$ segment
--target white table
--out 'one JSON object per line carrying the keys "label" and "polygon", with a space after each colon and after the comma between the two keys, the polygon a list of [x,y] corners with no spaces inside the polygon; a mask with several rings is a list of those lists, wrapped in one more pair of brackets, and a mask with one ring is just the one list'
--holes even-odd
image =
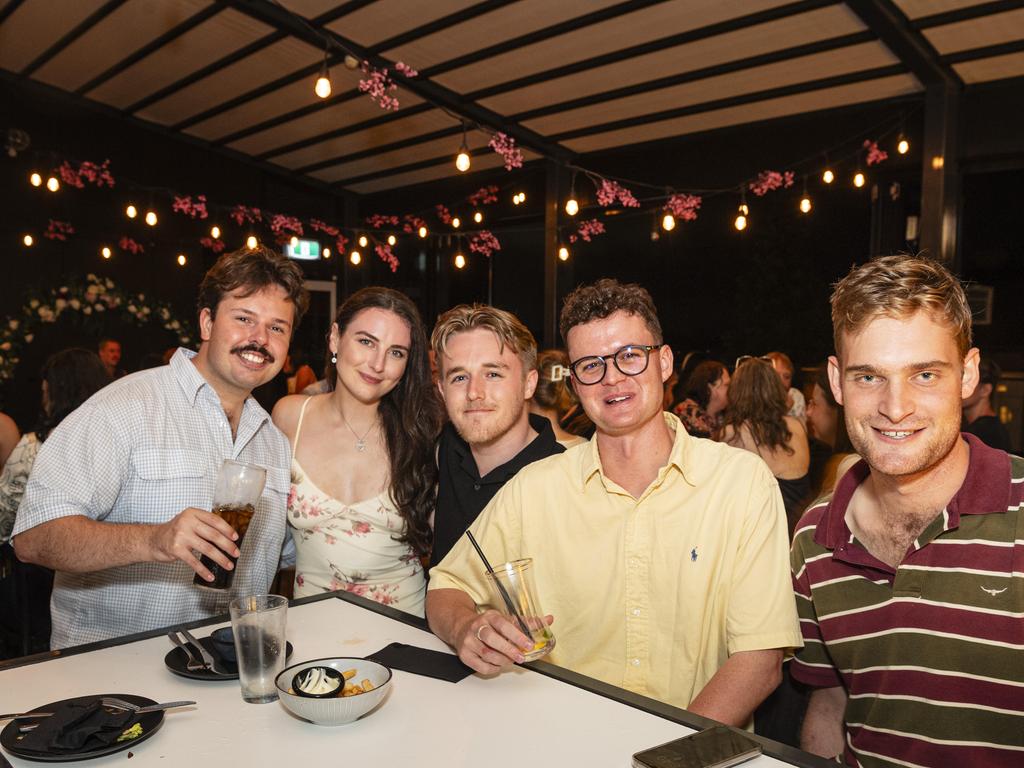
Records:
{"label": "white table", "polygon": [[[490,679],[474,675],[456,684],[397,671],[385,703],[366,718],[344,727],[321,727],[291,716],[279,702],[257,705],[242,702],[237,681],[203,682],[178,677],[165,668],[163,658],[173,646],[161,635],[51,657],[39,663],[0,667],[0,711],[24,711],[44,703],[79,695],[119,692],[143,695],[158,701],[196,699],[197,707],[170,711],[159,733],[130,750],[134,755],[127,764],[127,751],[67,765],[180,768],[237,768],[253,766],[332,766],[351,762],[363,766],[465,766],[469,768],[520,768],[540,766],[630,766],[632,752],[692,733],[683,722],[702,725],[694,715],[589,680],[548,665],[535,665],[546,673],[520,667]],[[329,656],[366,656],[395,641],[448,652],[447,645],[417,625],[397,620],[398,613],[346,596],[297,602],[288,609],[288,637],[295,649],[289,663]],[[770,750],[787,758],[789,763],[766,755],[748,763],[753,768],[798,764],[809,766],[826,764],[795,750],[777,745]],[[42,764],[7,755],[16,768]],[[587,686],[614,693],[621,701],[590,691]],[[215,622],[198,631],[200,636],[227,622]],[[659,716],[625,701],[663,711]]]}

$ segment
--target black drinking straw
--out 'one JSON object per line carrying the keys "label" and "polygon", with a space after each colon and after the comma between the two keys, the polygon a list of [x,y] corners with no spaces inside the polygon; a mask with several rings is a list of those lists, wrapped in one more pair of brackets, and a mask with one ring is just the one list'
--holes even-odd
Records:
{"label": "black drinking straw", "polygon": [[508,609],[518,622],[521,629],[527,637],[532,639],[532,635],[500,580],[498,578],[478,543],[472,533],[467,529],[466,533],[470,541],[476,550],[484,565],[488,573],[491,574],[498,589]]}

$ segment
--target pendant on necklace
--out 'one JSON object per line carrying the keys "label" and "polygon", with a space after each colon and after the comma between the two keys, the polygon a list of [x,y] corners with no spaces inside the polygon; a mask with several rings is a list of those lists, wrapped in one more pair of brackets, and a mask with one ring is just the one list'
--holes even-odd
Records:
{"label": "pendant on necklace", "polygon": [[356,442],[355,446],[358,452],[364,452],[366,447],[365,441],[361,439]]}

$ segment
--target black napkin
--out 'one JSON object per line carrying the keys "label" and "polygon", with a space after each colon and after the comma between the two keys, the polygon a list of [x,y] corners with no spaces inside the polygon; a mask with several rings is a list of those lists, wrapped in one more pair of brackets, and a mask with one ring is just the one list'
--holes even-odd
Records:
{"label": "black napkin", "polygon": [[112,713],[102,707],[98,701],[80,703],[68,702],[56,707],[52,716],[40,719],[38,727],[27,733],[18,743],[18,748],[41,753],[55,753],[74,752],[112,744],[130,725],[136,714],[129,712]]}
{"label": "black napkin", "polygon": [[399,643],[392,643],[379,651],[366,657],[366,658],[391,668],[446,681],[456,683],[472,674],[473,670],[461,662],[456,655]]}

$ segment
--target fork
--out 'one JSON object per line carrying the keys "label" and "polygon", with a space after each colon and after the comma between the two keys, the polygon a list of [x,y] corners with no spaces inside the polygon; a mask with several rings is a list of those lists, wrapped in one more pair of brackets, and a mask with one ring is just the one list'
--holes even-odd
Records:
{"label": "fork", "polygon": [[106,708],[120,709],[138,714],[142,714],[172,708],[193,705],[197,702],[191,701],[178,701],[147,705],[138,705],[113,697],[102,697],[100,700],[101,705]]}
{"label": "fork", "polygon": [[181,633],[185,638],[200,654],[205,666],[214,674],[219,674],[215,666],[213,655],[186,629],[181,629]]}
{"label": "fork", "polygon": [[191,672],[206,671],[208,667],[197,660],[188,646],[188,644],[182,642],[175,632],[170,632],[167,636],[178,648],[182,649],[186,656],[186,669]]}

